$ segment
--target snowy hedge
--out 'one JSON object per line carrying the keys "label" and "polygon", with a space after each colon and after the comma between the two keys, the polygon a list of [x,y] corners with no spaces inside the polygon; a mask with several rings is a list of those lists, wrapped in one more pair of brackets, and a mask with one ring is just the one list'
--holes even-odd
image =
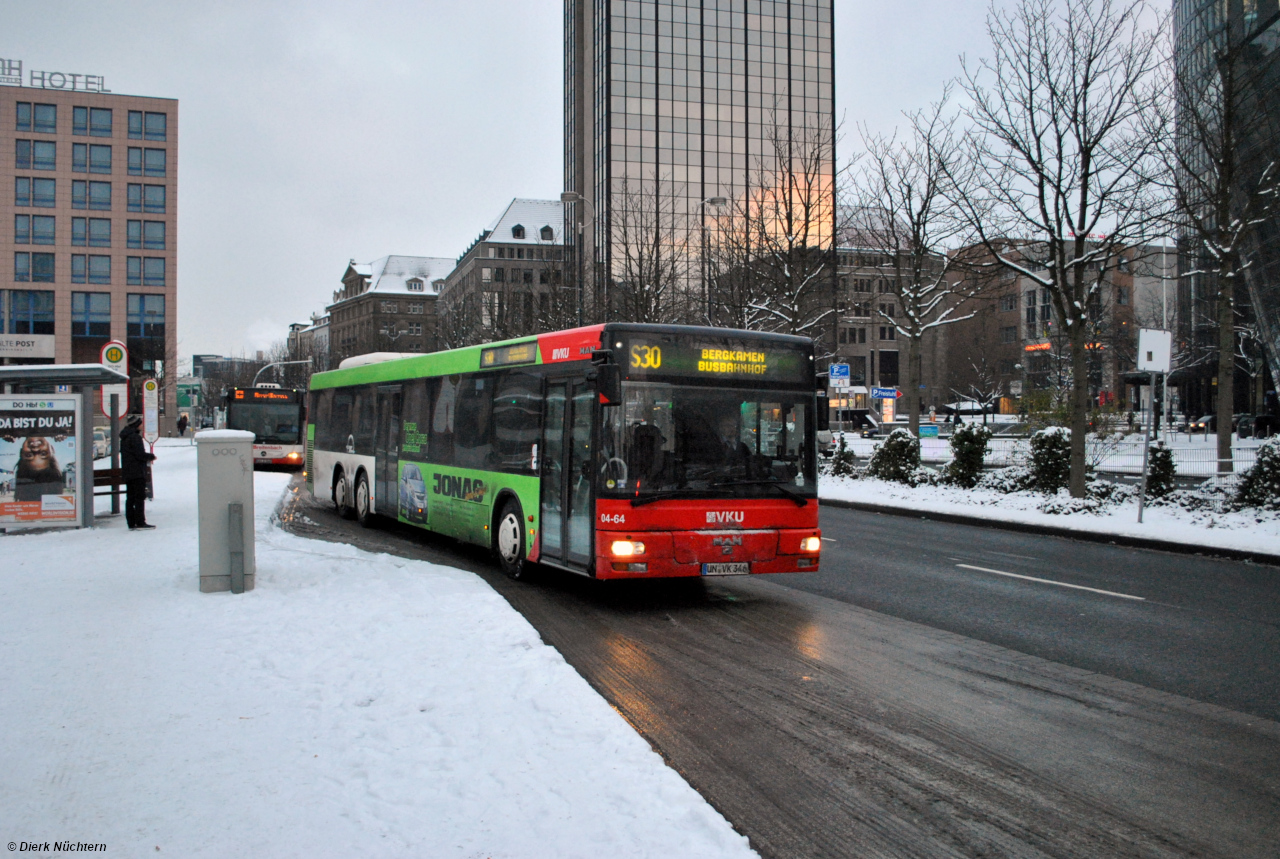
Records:
{"label": "snowy hedge", "polygon": [[1070,429],[1063,427],[1050,427],[1033,434],[1030,440],[1031,454],[1031,470],[1034,476],[1035,488],[1046,493],[1053,494],[1069,485],[1071,433]]}
{"label": "snowy hedge", "polygon": [[1258,448],[1256,464],[1242,475],[1234,501],[1238,508],[1256,508],[1275,511],[1280,511],[1280,440],[1272,440]]}
{"label": "snowy hedge", "polygon": [[856,456],[848,447],[844,433],[840,433],[837,445],[829,463],[829,473],[834,476],[849,477],[856,476]]}
{"label": "snowy hedge", "polygon": [[1176,489],[1176,467],[1172,451],[1162,441],[1158,441],[1150,448],[1146,492],[1148,498],[1163,498]]}
{"label": "snowy hedge", "polygon": [[899,428],[892,431],[885,441],[877,446],[868,464],[868,475],[885,480],[913,485],[913,475],[920,466],[920,443],[908,430]]}
{"label": "snowy hedge", "polygon": [[953,433],[950,442],[953,458],[947,469],[946,475],[948,482],[963,488],[974,488],[982,475],[982,469],[989,442],[992,436],[991,430],[980,424],[972,423],[959,425]]}

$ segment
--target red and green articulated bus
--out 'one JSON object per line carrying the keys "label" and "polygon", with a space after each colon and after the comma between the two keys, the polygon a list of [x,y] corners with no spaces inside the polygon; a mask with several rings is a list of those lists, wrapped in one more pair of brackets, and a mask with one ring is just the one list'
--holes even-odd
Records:
{"label": "red and green articulated bus", "polygon": [[306,442],[306,485],[314,496],[331,499],[341,514],[370,525],[378,514],[493,549],[506,574],[518,578],[531,561],[602,579],[744,575],[818,570],[820,550],[815,445],[815,369],[810,339],[713,328],[612,323],[443,352],[411,356],[375,355],[347,359],[339,369],[312,376]]}

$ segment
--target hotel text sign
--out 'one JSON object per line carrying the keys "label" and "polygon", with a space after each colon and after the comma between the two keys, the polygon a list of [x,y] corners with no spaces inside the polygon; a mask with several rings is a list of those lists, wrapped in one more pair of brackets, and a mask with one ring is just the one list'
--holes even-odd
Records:
{"label": "hotel text sign", "polygon": [[[70,73],[29,70],[28,87],[56,90],[111,93],[105,86],[105,76]],[[0,59],[0,85],[23,86],[23,64],[22,60]]]}

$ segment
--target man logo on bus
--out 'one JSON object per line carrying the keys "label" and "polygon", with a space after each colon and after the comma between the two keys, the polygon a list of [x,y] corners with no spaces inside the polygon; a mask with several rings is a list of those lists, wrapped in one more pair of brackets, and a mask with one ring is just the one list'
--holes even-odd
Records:
{"label": "man logo on bus", "polygon": [[486,486],[482,480],[435,473],[433,477],[434,481],[433,492],[438,495],[457,498],[463,501],[479,503],[485,499]]}

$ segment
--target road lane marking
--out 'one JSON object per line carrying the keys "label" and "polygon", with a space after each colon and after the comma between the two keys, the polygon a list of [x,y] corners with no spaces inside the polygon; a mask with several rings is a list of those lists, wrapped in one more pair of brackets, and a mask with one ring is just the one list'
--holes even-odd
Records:
{"label": "road lane marking", "polygon": [[958,563],[957,567],[989,573],[1002,576],[1086,591],[1132,600],[1145,601],[1143,597],[1131,595],[1083,586],[1007,572],[968,564]]}
{"label": "road lane marking", "polygon": [[988,553],[996,555],[1015,558],[1025,560],[1040,561],[1041,559],[1034,557],[1002,552],[991,551]]}

